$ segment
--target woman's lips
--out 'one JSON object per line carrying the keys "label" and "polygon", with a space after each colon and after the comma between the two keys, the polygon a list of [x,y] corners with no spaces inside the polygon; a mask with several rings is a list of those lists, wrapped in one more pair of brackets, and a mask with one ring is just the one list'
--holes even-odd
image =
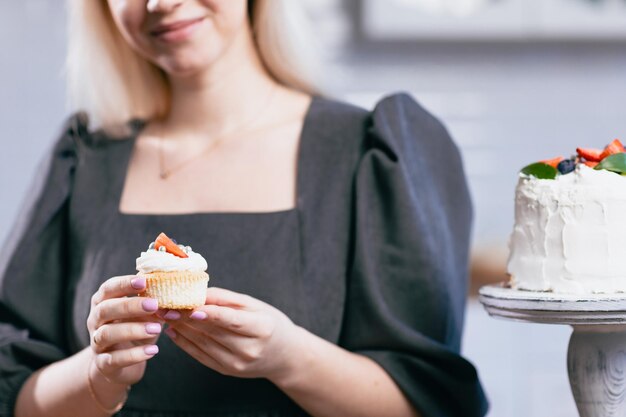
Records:
{"label": "woman's lips", "polygon": [[159,26],[149,32],[152,36],[161,41],[168,42],[179,42],[188,39],[202,23],[206,17],[183,20],[169,24]]}

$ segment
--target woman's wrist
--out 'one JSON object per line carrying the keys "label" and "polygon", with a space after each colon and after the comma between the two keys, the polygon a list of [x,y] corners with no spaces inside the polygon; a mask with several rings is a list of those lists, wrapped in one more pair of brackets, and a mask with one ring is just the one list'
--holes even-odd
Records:
{"label": "woman's wrist", "polygon": [[280,370],[267,378],[283,391],[291,389],[299,384],[307,370],[314,366],[315,350],[319,343],[319,338],[305,329],[299,326],[294,326],[294,333],[290,345],[285,353],[284,358],[283,365]]}
{"label": "woman's wrist", "polygon": [[129,385],[114,383],[110,381],[98,370],[92,357],[91,356],[87,369],[86,377],[87,381],[87,387],[92,401],[96,407],[106,414],[113,414],[121,409],[126,402],[130,388]]}
{"label": "woman's wrist", "polygon": [[[85,415],[94,416],[103,416],[111,414],[103,411],[103,408],[113,407],[125,397],[126,389],[124,385],[112,384],[104,379],[103,375],[97,375],[98,370],[91,364],[93,356],[92,349],[88,347],[62,360],[51,364],[35,372],[23,385],[18,396],[15,407],[15,417],[36,416],[61,417]],[[89,394],[88,377],[92,379],[93,391],[101,403],[100,407]]]}

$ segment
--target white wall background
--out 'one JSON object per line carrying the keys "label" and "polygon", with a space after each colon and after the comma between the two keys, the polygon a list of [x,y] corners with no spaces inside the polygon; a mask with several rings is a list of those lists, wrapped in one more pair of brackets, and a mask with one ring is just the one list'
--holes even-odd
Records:
{"label": "white wall background", "polygon": [[[462,149],[476,208],[474,247],[504,249],[512,220],[513,192],[518,169],[529,162],[574,152],[577,146],[601,146],[626,133],[626,45],[618,43],[590,44],[525,44],[521,43],[459,44],[440,44],[356,47],[337,50],[334,56],[334,86],[337,96],[370,107],[381,95],[398,90],[407,90],[445,122]],[[54,139],[66,114],[61,73],[64,54],[64,11],[61,3],[42,0],[22,0],[0,4],[0,151],[0,238],[11,238],[9,231],[34,172],[35,165]],[[471,299],[467,315],[464,352],[477,365],[492,403],[491,417],[562,417],[576,415],[566,376],[565,355],[570,330],[564,327],[512,323],[488,318],[476,301]],[[336,0],[323,0],[314,14],[319,29],[337,36],[347,33],[336,14]]]}
{"label": "white wall background", "polygon": [[0,5],[0,140],[2,144],[0,155],[0,237],[3,241],[7,237],[25,192],[34,175],[34,168],[54,139],[66,114],[65,108],[64,87],[61,75],[64,56],[65,31],[63,2],[59,1],[33,0],[18,1],[2,1]]}

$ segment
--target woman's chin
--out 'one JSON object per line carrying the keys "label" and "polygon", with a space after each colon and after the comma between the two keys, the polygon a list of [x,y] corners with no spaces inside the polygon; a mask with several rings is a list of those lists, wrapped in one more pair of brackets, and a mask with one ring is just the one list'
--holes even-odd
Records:
{"label": "woman's chin", "polygon": [[195,60],[168,60],[168,62],[158,66],[170,77],[177,78],[186,78],[194,76],[203,72],[210,68],[210,63],[200,63]]}
{"label": "woman's chin", "polygon": [[174,79],[181,79],[193,77],[201,73],[203,71],[199,68],[195,67],[177,67],[175,68],[168,68],[164,70],[168,77]]}

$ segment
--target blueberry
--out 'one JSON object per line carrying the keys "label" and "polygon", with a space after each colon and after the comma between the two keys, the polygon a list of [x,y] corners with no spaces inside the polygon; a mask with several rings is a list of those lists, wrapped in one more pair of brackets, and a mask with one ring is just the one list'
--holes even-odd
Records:
{"label": "blueberry", "polygon": [[573,171],[574,171],[575,167],[576,167],[576,163],[574,160],[570,159],[564,159],[564,160],[560,162],[557,166],[557,170],[562,174],[567,174]]}
{"label": "blueberry", "polygon": [[175,244],[177,244],[177,241],[176,240],[172,238],[171,241]]}

